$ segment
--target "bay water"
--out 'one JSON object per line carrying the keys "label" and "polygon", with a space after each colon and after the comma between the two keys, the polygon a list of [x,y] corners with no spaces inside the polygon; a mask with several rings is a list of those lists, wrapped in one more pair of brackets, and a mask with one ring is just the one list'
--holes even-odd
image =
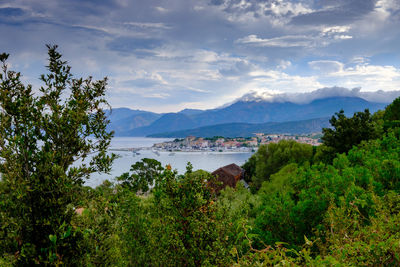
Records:
{"label": "bay water", "polygon": [[153,158],[159,161],[164,167],[168,164],[170,164],[172,168],[177,170],[179,174],[183,174],[186,170],[187,163],[190,162],[193,166],[193,170],[201,169],[211,172],[223,166],[234,163],[240,166],[254,153],[248,152],[177,152],[173,153],[165,151],[166,152],[161,151],[157,154],[148,149],[140,150],[138,155],[129,151],[122,151],[123,149],[132,148],[149,148],[153,146],[153,144],[172,140],[174,139],[158,138],[132,137],[114,137],[109,148],[119,157],[114,162],[111,173],[110,174],[98,173],[93,173],[90,178],[84,185],[95,187],[99,185],[106,179],[114,182],[116,177],[124,173],[129,171],[131,165],[144,158]]}

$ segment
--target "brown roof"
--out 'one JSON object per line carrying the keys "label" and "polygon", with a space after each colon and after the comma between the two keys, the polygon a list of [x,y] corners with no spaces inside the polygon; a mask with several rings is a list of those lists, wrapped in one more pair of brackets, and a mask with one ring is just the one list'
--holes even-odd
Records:
{"label": "brown roof", "polygon": [[225,173],[230,174],[234,176],[240,175],[241,174],[243,170],[237,165],[233,163],[228,165],[227,165],[218,169],[211,174],[213,174],[220,170],[224,171]]}
{"label": "brown roof", "polygon": [[217,179],[218,181],[222,182],[222,185],[216,187],[217,192],[226,186],[236,187],[236,183],[242,178],[243,171],[238,165],[234,164],[230,164],[220,168],[216,170],[212,173]]}

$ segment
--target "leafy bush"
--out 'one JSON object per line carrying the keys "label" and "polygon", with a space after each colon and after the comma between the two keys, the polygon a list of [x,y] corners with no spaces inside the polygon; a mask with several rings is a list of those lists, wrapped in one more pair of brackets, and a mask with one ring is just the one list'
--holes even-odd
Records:
{"label": "leafy bush", "polygon": [[304,163],[312,160],[313,153],[313,149],[311,145],[298,143],[292,140],[289,141],[283,140],[278,143],[273,143],[260,146],[257,152],[243,165],[246,175],[251,177],[252,182],[251,185],[254,190],[258,190],[264,181],[268,181],[270,179],[270,175],[278,172],[281,168],[290,163],[304,164]]}
{"label": "leafy bush", "polygon": [[[109,171],[114,157],[107,154],[107,149],[113,134],[105,130],[108,123],[103,108],[108,106],[105,97],[107,79],[93,81],[90,77],[84,80],[72,78],[69,66],[61,58],[56,46],[48,46],[49,64],[47,68],[49,73],[41,76],[42,86],[38,95],[34,95],[32,85],[24,85],[21,81],[21,74],[8,69],[6,62],[8,55],[0,54],[3,72],[0,76],[0,171],[2,175],[0,183],[0,238],[0,254],[14,254],[19,265],[50,264],[61,264],[72,265],[80,260],[84,253],[77,245],[83,234],[71,226],[73,214],[72,206],[78,201],[76,191],[80,190],[84,180],[93,172]],[[89,164],[81,164],[73,165],[76,160],[85,158],[96,151]]]}

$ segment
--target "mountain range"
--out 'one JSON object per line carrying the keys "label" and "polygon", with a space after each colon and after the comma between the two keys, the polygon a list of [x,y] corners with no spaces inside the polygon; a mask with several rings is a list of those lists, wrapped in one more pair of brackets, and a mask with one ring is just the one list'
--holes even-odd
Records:
{"label": "mountain range", "polygon": [[385,108],[387,103],[371,102],[359,97],[347,97],[339,96],[316,99],[308,103],[297,103],[286,101],[267,101],[262,99],[240,100],[221,108],[206,110],[186,109],[176,113],[167,113],[161,114],[139,110],[132,110],[125,108],[115,108],[109,114],[110,122],[109,129],[114,130],[116,136],[146,136],[169,137],[183,137],[187,135],[203,136],[203,137],[216,135],[229,136],[248,136],[255,132],[294,133],[301,133],[316,132],[329,125],[328,119],[342,108],[347,116],[351,116],[354,112],[361,111],[367,108],[372,112]]}
{"label": "mountain range", "polygon": [[183,138],[187,136],[208,137],[220,136],[229,137],[247,137],[254,136],[254,133],[274,133],[278,134],[283,133],[288,133],[303,134],[321,132],[322,128],[326,128],[330,126],[329,122],[329,118],[317,118],[319,119],[314,119],[298,121],[284,122],[270,122],[257,124],[243,123],[231,123],[206,126],[193,129],[161,133],[149,135],[149,137]]}
{"label": "mountain range", "polygon": [[141,110],[133,110],[126,108],[115,108],[107,112],[107,115],[111,123],[108,125],[108,129],[115,131],[115,136],[124,136],[124,133],[133,129],[150,125],[151,123],[160,118],[163,115],[155,113]]}

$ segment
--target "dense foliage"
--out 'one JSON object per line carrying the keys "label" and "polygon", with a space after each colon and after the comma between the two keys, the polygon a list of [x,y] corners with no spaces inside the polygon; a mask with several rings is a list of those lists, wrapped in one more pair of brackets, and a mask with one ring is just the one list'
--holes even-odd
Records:
{"label": "dense foliage", "polygon": [[[22,84],[20,73],[8,70],[6,62],[8,55],[2,53],[1,57],[3,72],[0,76],[0,160],[1,158],[0,171],[2,175],[0,200],[1,214],[0,245],[1,251],[15,254],[18,264],[68,263],[83,254],[77,243],[81,238],[82,233],[72,227],[73,205],[77,199],[76,192],[82,185],[84,179],[94,172],[109,170],[113,157],[106,154],[112,135],[106,131],[107,119],[102,107],[107,104],[105,97],[106,80],[94,81],[90,78],[84,80],[72,78],[69,66],[63,61],[55,46],[48,46],[49,64],[47,68],[49,73],[41,76],[42,86],[39,94],[35,95],[31,86]],[[84,159],[92,152],[98,153],[92,157],[89,164],[73,164],[79,159]]]}
{"label": "dense foliage", "polygon": [[[235,189],[229,187],[217,193],[215,187],[218,183],[212,175],[202,170],[192,171],[192,166],[188,163],[186,174],[180,175],[169,166],[152,159],[145,159],[132,165],[130,171],[118,177],[116,184],[106,181],[96,188],[83,187],[83,179],[95,171],[107,171],[113,158],[105,153],[111,136],[106,130],[107,121],[103,112],[105,81],[94,82],[90,80],[72,79],[69,70],[54,47],[49,47],[49,75],[41,77],[45,84],[39,96],[35,96],[30,86],[21,84],[19,74],[7,71],[5,63],[7,55],[1,55],[4,71],[1,77],[0,106],[1,161],[0,202],[0,266],[60,265],[87,266],[247,266],[297,265],[320,266],[400,265],[400,130],[397,123],[400,98],[395,100],[386,110],[371,114],[367,111],[357,113],[349,119],[341,111],[332,117],[332,128],[324,130],[323,145],[317,148],[287,140],[261,147],[245,164],[246,178],[253,188],[250,192],[240,182]],[[79,164],[75,160],[97,150],[90,165]],[[61,97],[67,88],[72,92],[69,98]],[[92,136],[99,142],[93,142]]]}
{"label": "dense foliage", "polygon": [[324,128],[323,133],[322,140],[325,146],[330,147],[334,153],[344,153],[350,150],[354,145],[358,145],[362,141],[375,139],[382,135],[382,130],[379,123],[376,122],[377,116],[373,117],[367,108],[364,112],[358,112],[354,113],[353,117],[349,118],[345,117],[343,109],[330,119],[330,122],[333,128]]}
{"label": "dense foliage", "polygon": [[283,140],[278,143],[272,143],[268,145],[264,145],[260,146],[256,154],[253,155],[243,166],[247,177],[245,179],[250,182],[253,188],[258,189],[261,187],[262,182],[269,180],[271,174],[278,172],[282,167],[290,163],[294,163],[303,164],[312,160],[313,152],[313,148],[311,145],[298,143],[293,140]]}
{"label": "dense foliage", "polygon": [[385,128],[388,129],[386,128],[400,127],[400,98],[397,98],[387,107],[383,116],[385,123]]}
{"label": "dense foliage", "polygon": [[154,159],[145,158],[139,161],[132,165],[130,170],[132,173],[127,172],[116,178],[119,182],[120,180],[124,186],[129,187],[129,189],[135,192],[145,192],[149,191],[151,187],[159,188],[161,180],[161,174],[163,170],[161,163]]}

